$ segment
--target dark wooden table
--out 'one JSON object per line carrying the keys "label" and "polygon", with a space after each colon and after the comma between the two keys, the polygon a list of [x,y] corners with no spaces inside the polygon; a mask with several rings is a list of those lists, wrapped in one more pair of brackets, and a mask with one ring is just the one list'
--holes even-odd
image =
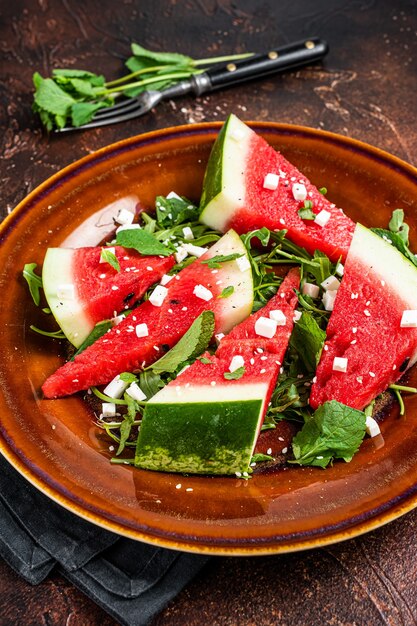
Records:
{"label": "dark wooden table", "polygon": [[[248,0],[137,1],[73,0],[1,0],[1,34],[2,78],[0,85],[1,142],[2,146],[1,212],[3,217],[33,188],[65,165],[111,142],[154,129],[197,121],[223,120],[232,111],[247,120],[272,120],[326,129],[363,140],[386,150],[411,163],[417,164],[416,96],[417,92],[417,3],[412,0],[284,0],[280,2]],[[417,545],[415,539],[417,510],[379,530],[344,543],[308,552],[261,558],[216,558],[154,621],[153,626],[173,624],[266,625],[357,624],[407,626],[417,623]],[[120,125],[72,135],[47,138],[31,111],[32,74],[36,70],[47,76],[54,67],[79,67],[104,73],[108,79],[119,76],[133,40],[156,50],[182,51],[196,58],[234,52],[261,51],[314,34],[329,41],[330,53],[324,64],[199,98],[164,103],[145,117]],[[116,623],[59,575],[53,575],[35,589],[20,579],[4,563],[0,563],[0,624],[109,626]]]}

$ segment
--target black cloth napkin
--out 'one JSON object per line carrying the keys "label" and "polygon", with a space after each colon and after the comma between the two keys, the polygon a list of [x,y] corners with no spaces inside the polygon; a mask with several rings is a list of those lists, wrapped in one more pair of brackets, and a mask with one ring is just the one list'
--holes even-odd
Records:
{"label": "black cloth napkin", "polygon": [[124,538],[84,521],[51,500],[33,487],[0,455],[0,556],[19,574],[32,584],[37,584],[46,578],[54,567],[124,626],[141,626],[147,624],[193,578],[210,558],[152,546]]}

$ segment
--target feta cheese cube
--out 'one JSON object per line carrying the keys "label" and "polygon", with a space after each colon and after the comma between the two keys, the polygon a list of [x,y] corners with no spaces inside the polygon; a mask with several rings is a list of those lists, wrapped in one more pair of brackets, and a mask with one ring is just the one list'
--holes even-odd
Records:
{"label": "feta cheese cube", "polygon": [[135,223],[136,224],[131,223],[133,224],[124,224],[119,226],[116,230],[116,234],[124,230],[141,229],[141,227],[140,225]]}
{"label": "feta cheese cube", "polygon": [[276,190],[279,184],[279,177],[277,174],[273,173],[268,173],[265,177],[264,179],[263,186],[265,189],[272,190]]}
{"label": "feta cheese cube", "polygon": [[136,382],[133,382],[126,390],[126,392],[130,397],[139,402],[146,400],[146,396],[139,386]]}
{"label": "feta cheese cube", "polygon": [[214,337],[217,345],[219,345],[221,341],[225,335],[224,333],[217,333],[219,334],[215,334]]}
{"label": "feta cheese cube", "polygon": [[229,372],[233,372],[240,368],[244,366],[244,360],[242,356],[240,355],[234,355],[232,359],[229,366]]}
{"label": "feta cheese cube", "polygon": [[417,327],[417,310],[404,310],[402,316],[400,324],[401,327],[406,328],[413,328]]}
{"label": "feta cheese cube", "polygon": [[183,231],[183,235],[185,240],[192,240],[194,239],[194,235],[192,230],[191,228],[187,226],[182,229]]}
{"label": "feta cheese cube", "polygon": [[123,315],[117,315],[119,316],[114,316],[111,321],[114,326],[118,325],[120,323],[124,320],[125,316]]}
{"label": "feta cheese cube", "polygon": [[109,403],[105,402],[103,403],[102,404],[102,408],[101,417],[114,417],[116,414],[116,404],[114,403]]}
{"label": "feta cheese cube", "polygon": [[282,311],[278,309],[279,310],[271,310],[269,313],[269,318],[273,320],[277,323],[277,326],[285,326],[286,322],[286,317]]}
{"label": "feta cheese cube", "polygon": [[256,320],[254,329],[256,334],[263,337],[270,338],[274,337],[277,329],[277,323],[275,320],[261,316]]}
{"label": "feta cheese cube", "polygon": [[335,357],[333,361],[333,371],[337,371],[339,372],[346,373],[347,371],[348,359],[343,357]]}
{"label": "feta cheese cube", "polygon": [[240,271],[243,272],[250,270],[251,267],[250,262],[247,256],[237,257],[236,262]]}
{"label": "feta cheese cube", "polygon": [[340,281],[333,275],[331,275],[323,281],[322,281],[321,285],[325,291],[337,291],[340,285]]}
{"label": "feta cheese cube", "polygon": [[168,199],[175,199],[182,200],[182,198],[177,194],[173,191],[170,191],[166,197]]}
{"label": "feta cheese cube", "polygon": [[301,291],[303,295],[307,295],[311,297],[312,298],[317,298],[319,295],[320,290],[318,286],[308,282],[305,282],[302,287]]}
{"label": "feta cheese cube", "polygon": [[199,284],[194,287],[193,294],[197,297],[203,300],[208,301],[212,299],[213,295],[211,291],[202,285],[200,284]]}
{"label": "feta cheese cube", "polygon": [[129,384],[120,379],[120,375],[117,375],[103,390],[104,395],[106,395],[112,398],[120,398]]}
{"label": "feta cheese cube", "polygon": [[75,288],[74,284],[70,283],[68,284],[62,284],[57,287],[57,298],[62,299],[70,300],[74,300],[75,296]]}
{"label": "feta cheese cube", "polygon": [[294,183],[292,187],[292,191],[294,199],[298,201],[302,201],[306,200],[307,196],[307,191],[305,185],[300,183]]}
{"label": "feta cheese cube", "polygon": [[160,283],[163,287],[164,286],[170,282],[174,276],[165,274],[161,277]]}
{"label": "feta cheese cube", "polygon": [[295,312],[294,310],[293,319],[294,323],[298,322],[300,319],[302,315],[302,312],[297,310]]}
{"label": "feta cheese cube", "polygon": [[370,416],[366,416],[366,430],[367,434],[371,437],[374,437],[380,434],[381,434],[380,428],[378,424],[375,419]]}
{"label": "feta cheese cube", "polygon": [[322,209],[316,216],[313,222],[322,227],[326,226],[332,214],[324,209]]}
{"label": "feta cheese cube", "polygon": [[186,243],[181,246],[187,251],[188,255],[189,254],[197,257],[198,258],[205,254],[207,252],[207,248],[202,247],[193,245],[194,244],[188,244]]}
{"label": "feta cheese cube", "polygon": [[336,266],[335,272],[339,277],[343,277],[344,273],[344,266],[343,264],[339,262]]}
{"label": "feta cheese cube", "polygon": [[139,323],[141,324],[137,324],[135,328],[136,335],[138,338],[145,337],[149,335],[149,331],[148,327],[146,323]]}
{"label": "feta cheese cube", "polygon": [[326,311],[333,311],[335,299],[337,294],[337,290],[329,291],[331,290],[324,292],[322,299],[323,304]]}
{"label": "feta cheese cube", "polygon": [[188,255],[188,253],[184,246],[179,246],[176,251],[174,255],[177,263],[181,263]]}
{"label": "feta cheese cube", "polygon": [[163,305],[162,304],[168,292],[167,288],[161,285],[157,285],[153,291],[149,298],[150,303],[155,306],[159,307]]}
{"label": "feta cheese cube", "polygon": [[115,221],[119,224],[123,225],[132,223],[134,218],[134,213],[124,208],[122,208],[119,212],[115,219]]}

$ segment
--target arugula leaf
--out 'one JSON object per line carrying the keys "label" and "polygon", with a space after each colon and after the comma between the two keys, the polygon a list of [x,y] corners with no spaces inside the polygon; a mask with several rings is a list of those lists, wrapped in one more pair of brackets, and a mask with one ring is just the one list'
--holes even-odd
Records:
{"label": "arugula leaf", "polygon": [[199,216],[199,209],[194,204],[184,197],[180,198],[173,197],[169,198],[157,195],[155,203],[158,224],[164,227],[168,225],[170,227],[186,222],[197,220]]}
{"label": "arugula leaf", "polygon": [[157,361],[150,366],[153,372],[161,373],[166,372],[173,373],[183,364],[195,358],[205,350],[209,344],[214,331],[214,313],[211,311],[204,311],[200,316],[196,318],[188,330],[179,341],[179,342]]}
{"label": "arugula leaf", "polygon": [[245,372],[245,368],[243,365],[232,372],[225,372],[223,377],[227,380],[237,380],[243,377],[243,376]]}
{"label": "arugula leaf", "polygon": [[247,234],[240,236],[246,248],[250,251],[252,247],[252,239],[258,239],[263,246],[267,246],[270,240],[271,232],[266,227],[262,227],[262,228],[251,231]]}
{"label": "arugula leaf", "polygon": [[131,384],[132,383],[137,382],[137,377],[135,374],[128,372],[122,372],[119,376],[120,380],[124,381],[123,382]]}
{"label": "arugula leaf", "polygon": [[165,386],[164,382],[159,374],[150,369],[140,372],[139,377],[139,385],[148,400],[156,394],[161,388]]}
{"label": "arugula leaf", "polygon": [[203,264],[207,264],[210,269],[216,269],[221,268],[221,264],[227,262],[235,260],[245,255],[238,253],[233,253],[228,255],[216,255],[206,260],[200,262]]}
{"label": "arugula leaf", "polygon": [[153,255],[170,256],[173,252],[160,242],[158,240],[153,234],[143,229],[125,229],[118,232],[115,240],[117,244],[126,248],[133,248],[143,255]]}
{"label": "arugula leaf", "polygon": [[109,319],[101,322],[97,323],[93,329],[84,341],[79,347],[71,359],[72,360],[83,351],[101,337],[109,330],[113,327],[113,323]]}
{"label": "arugula leaf", "polygon": [[124,416],[124,418],[120,426],[120,437],[119,446],[115,456],[119,456],[124,449],[129,438],[134,421],[137,413],[140,409],[140,406],[129,394],[125,393],[124,395],[124,399],[127,405],[127,412]]}
{"label": "arugula leaf", "polygon": [[300,218],[304,220],[314,220],[316,216],[314,212],[313,212],[311,208],[304,207],[304,208],[299,209],[297,213]]}
{"label": "arugula leaf", "polygon": [[42,282],[42,278],[33,271],[37,268],[37,264],[35,263],[24,264],[23,272],[23,276],[28,284],[30,293],[34,302],[37,307],[40,303],[40,291],[43,287]]}
{"label": "arugula leaf", "polygon": [[111,250],[104,248],[102,248],[100,256],[101,259],[111,265],[117,272],[121,272],[120,265],[120,264],[116,256]]}
{"label": "arugula leaf", "polygon": [[231,296],[234,292],[234,286],[231,285],[224,288],[218,298],[227,298]]}
{"label": "arugula leaf", "polygon": [[364,412],[348,407],[336,401],[332,400],[320,406],[293,439],[292,446],[295,460],[288,462],[321,467],[325,467],[334,459],[340,458],[349,462],[357,451],[365,434],[366,417]]}
{"label": "arugula leaf", "polygon": [[325,331],[320,328],[317,322],[311,313],[304,311],[301,317],[294,327],[290,340],[290,345],[297,353],[306,370],[307,373],[314,373],[319,362],[326,335]]}

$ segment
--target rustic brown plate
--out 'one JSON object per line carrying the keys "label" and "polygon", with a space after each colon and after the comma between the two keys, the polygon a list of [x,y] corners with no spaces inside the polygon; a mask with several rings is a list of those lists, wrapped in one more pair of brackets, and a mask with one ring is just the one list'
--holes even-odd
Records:
{"label": "rustic brown plate", "polygon": [[[276,553],[314,547],[349,538],[384,524],[417,506],[417,398],[408,398],[406,417],[401,418],[393,408],[382,424],[383,441],[367,439],[351,463],[338,463],[326,470],[290,467],[255,476],[248,482],[232,478],[187,477],[136,470],[128,466],[114,466],[109,463],[108,443],[94,424],[81,396],[58,400],[43,400],[39,391],[43,381],[63,361],[64,349],[59,342],[35,336],[28,327],[39,319],[20,274],[25,261],[41,263],[47,246],[96,244],[112,229],[112,217],[123,203],[152,206],[156,195],[174,190],[197,201],[209,152],[220,125],[200,124],[153,132],[106,147],[59,172],[30,194],[1,225],[0,282],[3,304],[0,310],[1,346],[1,410],[0,449],[10,462],[37,488],[75,513],[103,527],[138,540],[189,551],[241,555]],[[254,123],[253,128],[279,149],[318,185],[329,188],[328,196],[356,220],[368,225],[385,226],[394,207],[404,207],[409,223],[417,224],[417,169],[373,147],[337,135],[301,127],[268,123]],[[412,227],[412,242],[417,249],[417,229]]]}

